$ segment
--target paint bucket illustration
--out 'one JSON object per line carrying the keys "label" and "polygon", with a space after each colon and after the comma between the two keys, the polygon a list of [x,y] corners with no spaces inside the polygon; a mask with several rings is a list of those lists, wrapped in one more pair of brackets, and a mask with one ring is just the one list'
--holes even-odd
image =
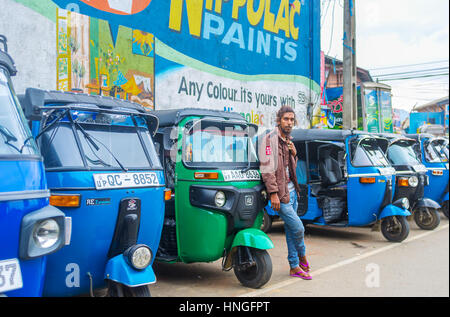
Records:
{"label": "paint bucket illustration", "polygon": [[123,15],[130,15],[138,13],[142,11],[148,7],[151,1],[152,0],[79,0],[84,3],[97,9],[100,10],[111,13]]}

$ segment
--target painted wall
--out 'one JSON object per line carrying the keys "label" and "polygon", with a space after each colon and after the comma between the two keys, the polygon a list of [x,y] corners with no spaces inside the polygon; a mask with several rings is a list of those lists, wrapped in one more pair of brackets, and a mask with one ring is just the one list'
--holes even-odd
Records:
{"label": "painted wall", "polygon": [[13,78],[17,93],[23,93],[27,87],[35,87],[52,90],[74,91],[116,97],[137,102],[151,109],[154,109],[154,35],[121,26],[113,36],[109,24],[105,21],[61,9],[50,0],[2,0],[2,10],[0,10],[0,34],[7,36],[9,53],[15,61],[19,74]]}
{"label": "painted wall", "polygon": [[[196,107],[239,112],[249,121],[267,128],[274,127],[276,111],[284,104],[291,105],[296,111],[300,127],[308,128],[313,117],[320,116],[320,0],[144,0],[89,0],[1,0],[11,6],[20,6],[19,9],[2,10],[0,14],[5,24],[12,25],[12,16],[7,12],[17,12],[32,28],[35,22],[31,16],[37,15],[49,25],[47,30],[36,33],[22,33],[19,28],[5,30],[12,46],[19,42],[22,47],[28,42],[25,50],[38,52],[46,57],[46,62],[33,65],[33,74],[51,73],[52,77],[45,80],[45,88],[76,91],[106,95],[133,100],[151,108],[162,109]],[[24,64],[35,64],[33,59],[26,59],[18,55],[16,59],[20,71]],[[42,84],[38,78],[33,81],[25,81],[18,86],[37,87]],[[47,46],[48,53],[39,48],[43,45]]]}
{"label": "painted wall", "polygon": [[109,21],[113,33],[122,25],[155,34],[155,109],[196,107],[240,112],[250,121],[266,127],[273,127],[275,114],[282,104],[292,105],[297,113],[301,127],[309,127],[311,116],[321,110],[318,96],[320,92],[320,0],[188,0],[117,1],[109,0],[53,0],[58,5],[87,15]]}
{"label": "painted wall", "polygon": [[12,79],[17,93],[23,93],[27,87],[35,87],[45,89],[56,89],[56,71],[55,67],[56,55],[56,43],[55,39],[56,29],[56,17],[55,15],[57,6],[51,1],[42,0],[36,5],[38,1],[24,0],[1,0],[0,17],[0,33],[6,36],[8,40],[8,51],[15,61],[19,73]]}

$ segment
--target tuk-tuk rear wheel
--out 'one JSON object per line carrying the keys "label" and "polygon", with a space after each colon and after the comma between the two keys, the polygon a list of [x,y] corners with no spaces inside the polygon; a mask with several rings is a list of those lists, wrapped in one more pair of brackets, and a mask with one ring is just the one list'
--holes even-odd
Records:
{"label": "tuk-tuk rear wheel", "polygon": [[130,287],[120,283],[118,283],[114,281],[109,281],[108,286],[108,296],[111,297],[151,297],[150,291],[148,285],[138,286],[134,287]]}
{"label": "tuk-tuk rear wheel", "polygon": [[449,202],[448,200],[444,202],[442,207],[442,211],[447,218],[449,218]]}
{"label": "tuk-tuk rear wheel", "polygon": [[421,229],[426,230],[434,230],[440,223],[440,216],[438,212],[438,210],[434,209],[426,208],[422,208],[414,211],[414,219],[416,223]]}
{"label": "tuk-tuk rear wheel", "polygon": [[272,217],[266,212],[264,212],[262,225],[261,226],[261,230],[266,233],[271,229],[272,225]]}
{"label": "tuk-tuk rear wheel", "polygon": [[262,250],[248,247],[248,248],[255,263],[255,265],[245,268],[238,265],[239,261],[237,258],[238,256],[238,251],[234,255],[235,259],[232,261],[235,263],[234,267],[234,272],[239,281],[245,286],[251,288],[259,288],[266,284],[270,280],[272,273],[272,262],[270,256],[266,250]]}
{"label": "tuk-tuk rear wheel", "polygon": [[388,241],[397,242],[401,242],[406,239],[409,234],[409,224],[405,216],[391,216],[382,219],[381,224],[381,231],[383,235]]}

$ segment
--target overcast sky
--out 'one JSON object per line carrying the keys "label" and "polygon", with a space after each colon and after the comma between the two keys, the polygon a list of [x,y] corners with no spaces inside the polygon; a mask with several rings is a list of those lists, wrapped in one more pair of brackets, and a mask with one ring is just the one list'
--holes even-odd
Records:
{"label": "overcast sky", "polygon": [[[372,77],[379,75],[398,74],[383,77],[400,78],[448,73],[449,47],[449,0],[354,0],[356,12],[356,43],[357,65],[370,71]],[[393,102],[393,107],[407,110],[411,110],[416,105],[420,105],[448,95],[449,84],[449,75],[382,82],[392,86]],[[343,36],[343,8],[344,0],[321,0],[321,46],[324,53],[342,60],[343,52],[342,40]]]}

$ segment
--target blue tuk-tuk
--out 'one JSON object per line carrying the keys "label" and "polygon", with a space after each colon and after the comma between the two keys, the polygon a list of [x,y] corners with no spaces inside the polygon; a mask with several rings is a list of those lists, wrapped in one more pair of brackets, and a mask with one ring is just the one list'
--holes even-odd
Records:
{"label": "blue tuk-tuk", "polygon": [[419,141],[416,149],[423,163],[427,169],[427,174],[429,178],[429,185],[425,187],[424,193],[425,197],[429,198],[439,203],[444,214],[448,219],[449,201],[449,170],[448,147],[448,140],[446,144],[446,139],[429,134],[408,134],[405,136]]}
{"label": "blue tuk-tuk", "polygon": [[[393,202],[395,175],[395,170],[388,161],[383,152],[388,147],[388,140],[365,132],[352,130],[334,130],[294,129],[291,135],[297,150],[298,162],[296,172],[301,191],[297,213],[305,224],[324,225],[333,227],[364,226],[380,223],[383,236],[389,241],[400,242],[407,238],[409,231],[409,225],[405,217],[410,216],[408,199],[403,198]],[[268,205],[269,213],[274,213]]]}
{"label": "blue tuk-tuk", "polygon": [[392,165],[396,171],[396,178],[394,200],[397,200],[406,197],[409,201],[414,219],[416,223],[421,229],[428,230],[433,230],[440,224],[440,216],[439,212],[440,206],[437,202],[425,196],[425,189],[429,184],[429,178],[427,174],[427,169],[422,163],[414,149],[418,145],[416,140],[397,134],[382,134],[389,140],[389,144],[386,155]]}
{"label": "blue tuk-tuk", "polygon": [[50,194],[47,187],[42,158],[34,141],[30,139],[31,134],[14,91],[10,76],[15,76],[16,70],[13,61],[7,53],[7,45],[6,38],[0,34],[0,42],[3,46],[0,50],[0,295],[11,296],[32,297],[41,296],[43,285],[47,255],[60,249],[65,245],[66,237],[70,237],[70,222],[60,210],[49,205],[49,198]]}
{"label": "blue tuk-tuk", "polygon": [[114,98],[73,93],[67,93],[29,88],[22,97],[26,117],[32,121],[32,131],[43,156],[48,184],[51,193],[50,202],[72,217],[73,225],[71,244],[61,252],[48,258],[47,273],[44,286],[44,296],[71,296],[90,293],[94,297],[94,290],[107,288],[109,296],[151,296],[148,285],[157,282],[152,265],[159,244],[164,218],[164,207],[165,185],[162,167],[155,150],[152,138],[158,127],[158,119],[138,104]]}

